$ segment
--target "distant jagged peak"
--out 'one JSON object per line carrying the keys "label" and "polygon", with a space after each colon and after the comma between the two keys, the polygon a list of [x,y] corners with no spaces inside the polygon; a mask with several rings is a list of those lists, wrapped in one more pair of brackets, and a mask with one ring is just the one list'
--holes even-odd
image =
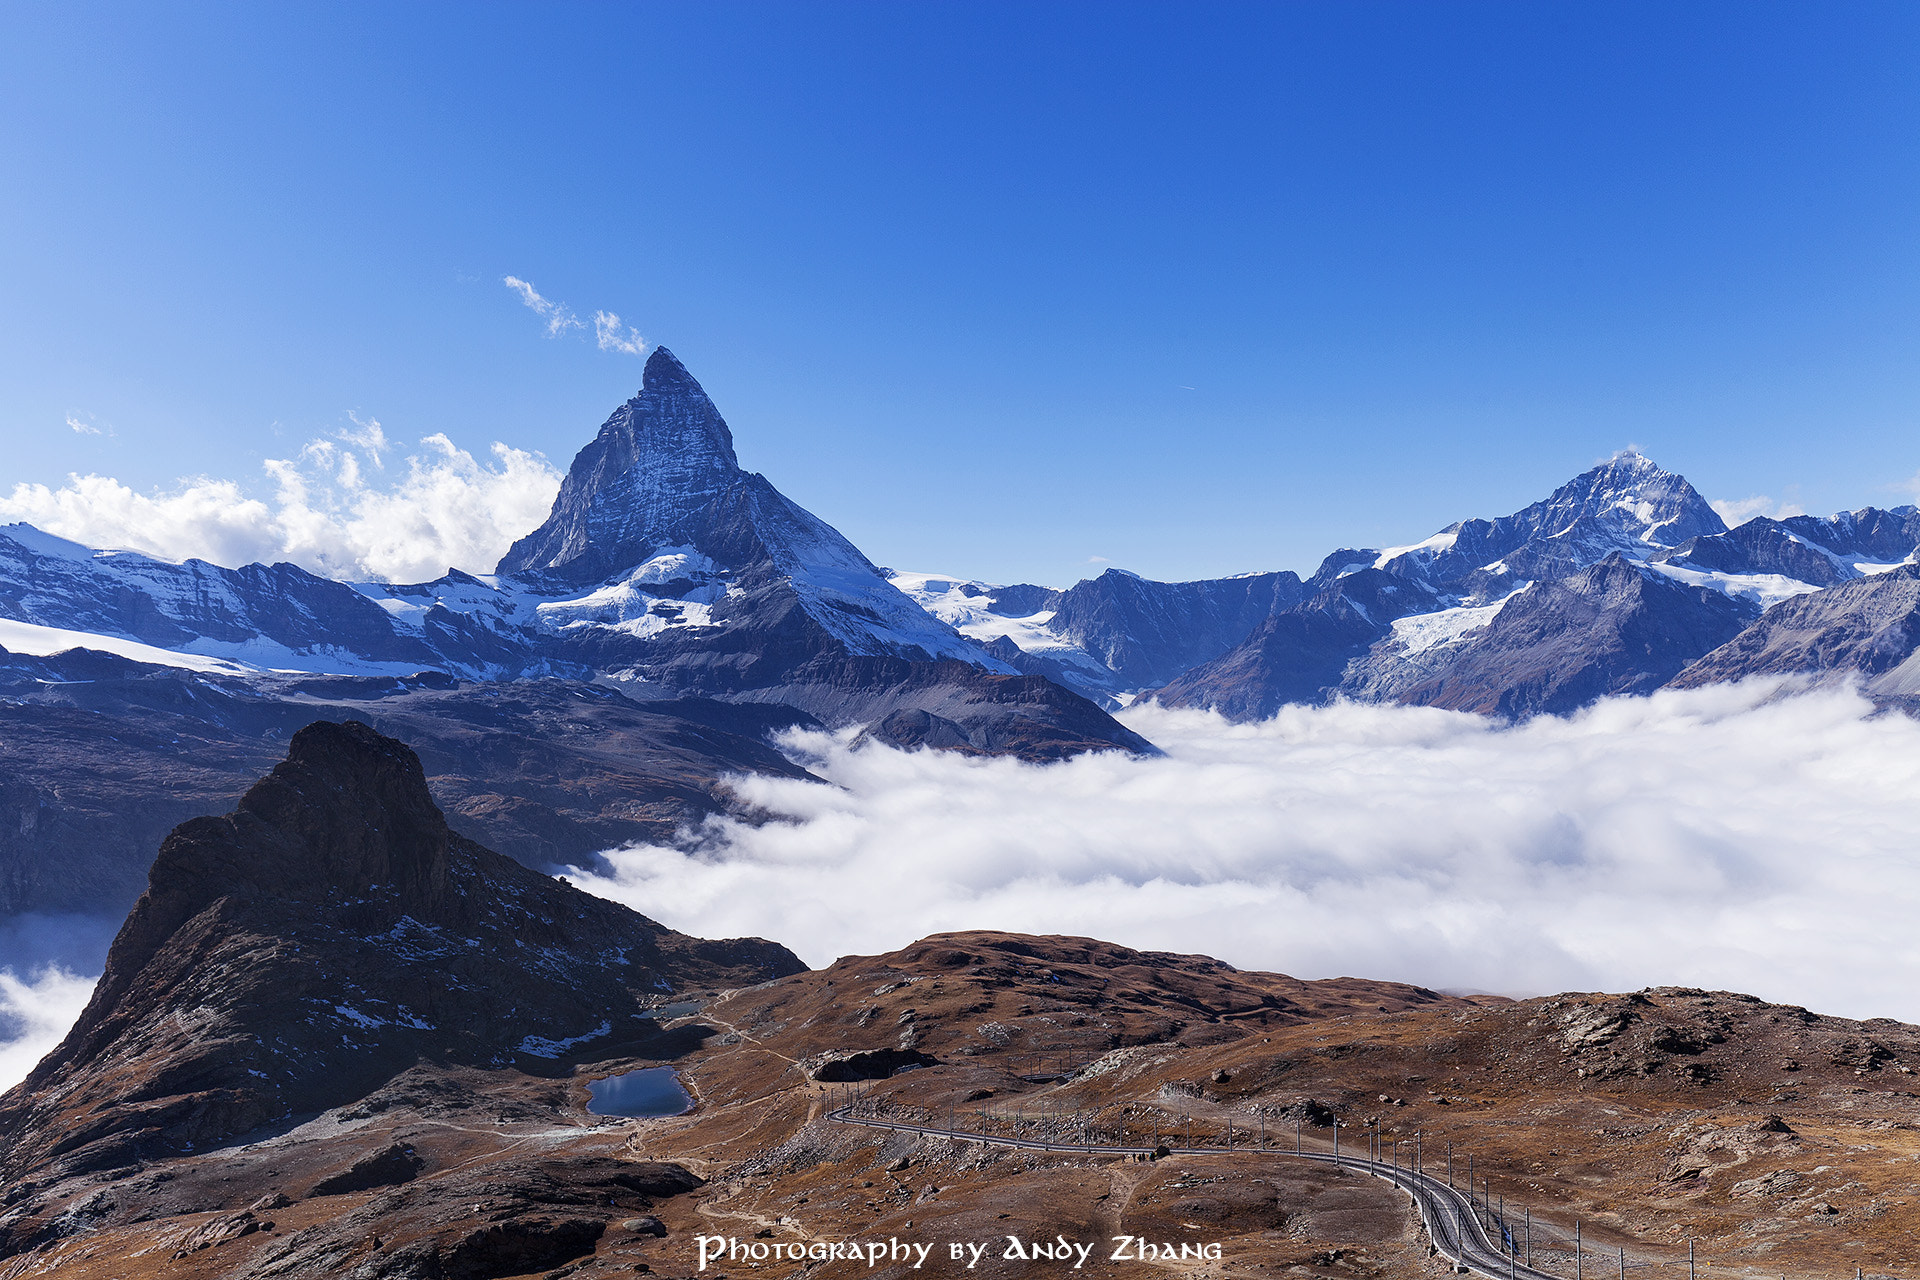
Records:
{"label": "distant jagged peak", "polygon": [[1509,517],[1514,521],[1534,524],[1537,534],[1555,535],[1583,519],[1629,533],[1637,541],[1672,547],[1692,537],[1726,532],[1725,521],[1684,477],[1659,466],[1634,446],[1629,446],[1557,489],[1549,498]]}

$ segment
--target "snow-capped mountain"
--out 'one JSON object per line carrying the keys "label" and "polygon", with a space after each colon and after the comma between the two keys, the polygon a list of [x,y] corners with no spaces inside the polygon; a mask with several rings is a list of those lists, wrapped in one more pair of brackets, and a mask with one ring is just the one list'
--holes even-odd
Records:
{"label": "snow-capped mountain", "polygon": [[0,643],[17,653],[47,655],[79,644],[144,662],[231,674],[253,671],[393,676],[431,668],[474,681],[553,676],[610,683],[636,699],[705,696],[787,704],[831,724],[863,722],[892,739],[1045,755],[1091,747],[1147,748],[1145,743],[1066,690],[1004,662],[902,594],[846,538],[738,463],[729,427],[695,379],[668,350],[658,347],[647,360],[642,390],[614,412],[576,457],[546,522],[515,544],[492,576],[456,572],[423,584],[337,584],[288,565],[223,568],[197,561],[175,564],[132,553],[93,551],[17,525],[0,532]]}
{"label": "snow-capped mountain", "polygon": [[1462,604],[1475,605],[1504,597],[1522,583],[1562,578],[1617,552],[1631,558],[1645,558],[1695,538],[1726,533],[1726,524],[1686,479],[1663,469],[1631,449],[1573,479],[1546,499],[1495,521],[1476,519],[1457,522],[1419,544],[1378,552],[1373,567],[1424,583]]}
{"label": "snow-capped mountain", "polygon": [[1168,705],[1213,707],[1238,718],[1261,718],[1287,703],[1339,697],[1436,705],[1509,715],[1570,710],[1607,694],[1650,691],[1738,636],[1772,604],[1888,569],[1910,557],[1920,539],[1920,513],[1865,510],[1825,519],[1755,520],[1731,531],[1688,481],[1629,451],[1577,477],[1544,500],[1500,520],[1463,520],[1410,547],[1334,552],[1308,582],[1311,597],[1268,618],[1235,650],[1191,670],[1151,696]]}
{"label": "snow-capped mountain", "polygon": [[729,428],[703,390],[664,346],[649,355],[642,392],[618,408],[573,463],[546,523],[513,546],[497,567],[501,579],[547,588],[561,584],[591,589],[536,604],[537,626],[572,650],[584,641],[597,656],[621,650],[618,636],[654,644],[631,649],[643,669],[661,665],[649,652],[683,640],[707,650],[732,631],[785,627],[802,646],[829,644],[851,655],[958,661],[1005,674],[1011,670],[912,603],[838,532],[779,493],[763,476],[740,469]]}

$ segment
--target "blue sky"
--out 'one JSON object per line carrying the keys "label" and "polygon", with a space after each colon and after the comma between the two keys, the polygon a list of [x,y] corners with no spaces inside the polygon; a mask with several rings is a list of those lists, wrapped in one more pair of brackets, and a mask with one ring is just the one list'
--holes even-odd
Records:
{"label": "blue sky", "polygon": [[732,423],[742,458],[887,565],[1063,584],[1112,562],[1164,579],[1311,565],[1334,546],[1410,542],[1459,517],[1506,513],[1630,442],[1721,500],[1763,495],[1818,511],[1910,500],[1919,462],[1920,9],[1904,4],[1338,4],[12,5],[0,17],[0,428],[7,440],[0,489],[97,472],[145,492],[204,474],[269,493],[262,462],[371,418],[402,443],[440,432],[478,454],[497,440],[564,464],[640,378],[637,358],[595,346],[591,325],[552,338],[501,281],[519,276],[584,319],[603,309],[685,359]]}

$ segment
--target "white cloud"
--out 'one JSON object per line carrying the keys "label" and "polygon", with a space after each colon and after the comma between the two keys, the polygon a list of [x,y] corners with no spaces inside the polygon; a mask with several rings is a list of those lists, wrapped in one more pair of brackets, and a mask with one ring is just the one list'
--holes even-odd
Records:
{"label": "white cloud", "polygon": [[399,474],[387,474],[386,455],[396,449],[377,420],[353,418],[352,428],[306,445],[293,457],[263,464],[274,493],[270,501],[249,495],[235,481],[195,476],[168,490],[140,493],[110,477],[71,475],[62,487],[20,483],[0,501],[0,519],[19,520],[88,546],[132,549],[172,560],[199,558],[227,566],[287,560],[322,575],[349,580],[421,581],[438,576],[450,567],[488,573],[513,541],[542,523],[557,492],[561,476],[541,455],[494,443],[490,462],[481,461],[440,433],[425,437]]}
{"label": "white cloud", "polygon": [[59,1043],[85,1006],[96,979],[82,978],[56,966],[37,971],[23,979],[10,969],[0,969],[0,1091],[9,1088],[25,1077],[44,1055]]}
{"label": "white cloud", "polygon": [[[542,296],[530,282],[508,275],[503,282],[518,295],[523,303],[547,321],[548,337],[557,337],[571,329],[585,329],[585,324],[566,306]],[[596,344],[599,350],[639,356],[645,355],[650,346],[633,326],[624,325],[619,315],[607,310],[595,310],[592,318]]]}
{"label": "white cloud", "polygon": [[67,414],[64,421],[71,431],[77,434],[98,436],[104,434],[102,429],[89,422],[83,421],[76,415]]}
{"label": "white cloud", "polygon": [[638,332],[629,326],[623,329],[619,315],[606,311],[595,311],[594,316],[597,344],[601,351],[613,351],[638,356],[646,354],[648,345]]}
{"label": "white cloud", "polygon": [[584,327],[583,323],[564,305],[551,301],[540,295],[530,282],[508,275],[502,281],[519,295],[523,304],[545,319],[548,336],[556,337],[570,329]]}
{"label": "white cloud", "polygon": [[1754,496],[1735,500],[1727,499],[1711,500],[1709,504],[1721,517],[1729,527],[1736,527],[1757,517],[1779,519],[1806,514],[1804,506],[1789,502],[1779,502],[1767,496]]}
{"label": "white cloud", "polygon": [[936,930],[978,928],[1093,935],[1136,946],[1213,954],[1237,965],[1312,977],[1348,974],[1513,993],[1685,984],[1732,988],[1840,1014],[1920,1019],[1911,977],[1919,960],[1920,869],[1910,836],[1920,825],[1920,724],[1839,690],[1784,697],[1760,683],[1606,701],[1580,714],[1505,727],[1471,715],[1404,707],[1291,708],[1266,724],[1233,727],[1208,714],[1141,708],[1122,717],[1169,753],[1141,761],[1110,753],[1044,766],[942,753],[849,748],[847,736],[799,735],[788,741],[831,786],[759,777],[738,781],[740,794],[780,821],[709,821],[690,852],[646,845],[610,853],[614,876],[578,875],[575,882],[702,936],[760,935],[786,941],[811,963],[889,949]]}

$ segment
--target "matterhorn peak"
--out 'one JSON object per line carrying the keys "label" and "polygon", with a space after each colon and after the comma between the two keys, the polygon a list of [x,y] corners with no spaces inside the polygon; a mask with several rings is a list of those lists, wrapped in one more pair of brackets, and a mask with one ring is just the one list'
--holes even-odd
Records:
{"label": "matterhorn peak", "polygon": [[704,396],[704,391],[679,360],[666,346],[656,346],[646,360],[643,373],[643,385],[640,395],[644,396],[648,391],[663,389],[669,385],[690,387],[694,391]]}
{"label": "matterhorn peak", "polygon": [[573,579],[592,581],[614,570],[643,562],[660,546],[692,543],[701,512],[742,479],[729,427],[697,381],[667,347],[656,347],[646,362],[641,391],[614,411],[595,437],[575,458],[546,523],[516,543],[499,563],[498,572],[557,571]]}

